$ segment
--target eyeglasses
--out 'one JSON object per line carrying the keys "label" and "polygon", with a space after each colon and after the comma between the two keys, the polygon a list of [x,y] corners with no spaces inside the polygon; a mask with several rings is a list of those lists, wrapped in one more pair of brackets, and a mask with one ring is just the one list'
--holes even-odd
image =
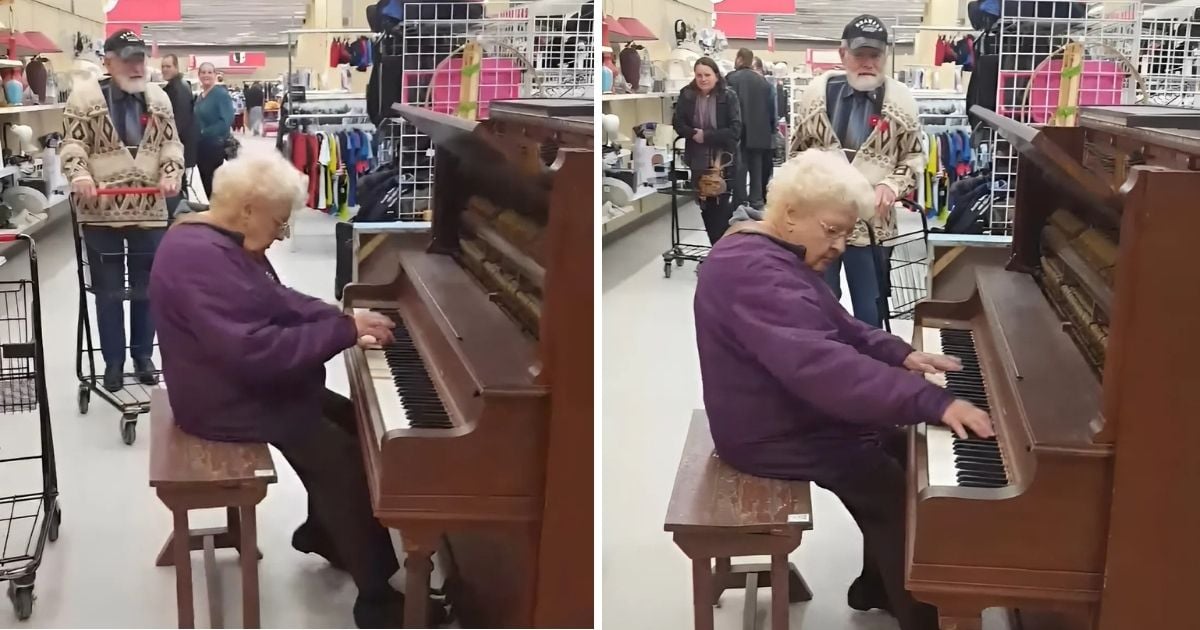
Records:
{"label": "eyeglasses", "polygon": [[831,243],[835,243],[838,241],[847,241],[852,231],[838,228],[830,225],[822,220],[818,219],[818,221],[824,231],[826,238],[830,240]]}

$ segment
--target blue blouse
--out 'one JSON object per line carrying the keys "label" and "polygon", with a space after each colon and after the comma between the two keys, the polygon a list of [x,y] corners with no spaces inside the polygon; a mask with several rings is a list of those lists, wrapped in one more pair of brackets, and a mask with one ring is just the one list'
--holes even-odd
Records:
{"label": "blue blouse", "polygon": [[231,96],[224,86],[216,85],[207,94],[196,101],[194,110],[201,141],[222,140],[231,135],[231,130],[234,118],[234,106]]}

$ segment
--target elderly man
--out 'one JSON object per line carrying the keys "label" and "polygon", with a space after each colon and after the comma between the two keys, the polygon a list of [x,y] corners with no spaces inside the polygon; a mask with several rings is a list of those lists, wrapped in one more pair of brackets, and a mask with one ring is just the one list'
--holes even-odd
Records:
{"label": "elderly man", "polygon": [[841,293],[840,269],[845,268],[855,318],[879,328],[888,313],[880,312],[877,301],[881,292],[875,264],[886,262],[886,254],[878,247],[871,247],[867,224],[874,228],[877,240],[895,236],[894,201],[909,194],[924,163],[916,103],[907,87],[885,75],[888,32],[882,22],[874,16],[864,15],[852,19],[843,30],[840,52],[845,72],[829,72],[814,80],[802,95],[791,153],[810,148],[841,149],[875,188],[875,217],[857,223],[841,261],[831,264],[826,272],[826,279],[840,300]]}
{"label": "elderly man", "polygon": [[965,438],[968,431],[983,438],[994,435],[987,414],[914,373],[962,369],[958,359],[919,352],[900,339],[849,316],[826,285],[822,274],[838,259],[857,220],[875,213],[876,197],[868,180],[837,153],[808,149],[781,167],[769,193],[763,221],[740,221],[713,247],[699,273],[694,310],[704,401],[717,454],[737,470],[763,477],[814,481],[839,496],[863,532],[863,572],[850,588],[847,602],[859,611],[880,608],[895,614],[902,630],[938,630],[936,610],[913,600],[904,588],[905,490],[904,434],[896,426],[939,421]]}
{"label": "elderly man", "polygon": [[[388,531],[374,518],[350,401],[325,390],[325,362],[357,343],[391,343],[393,322],[374,311],[349,316],[336,307],[283,286],[266,256],[266,249],[288,234],[291,211],[304,206],[308,180],[275,150],[257,150],[225,163],[216,171],[210,211],[182,215],[165,236],[150,279],[151,303],[159,330],[164,371],[174,418],[183,431],[209,440],[269,442],[290,462],[308,493],[308,519],[293,533],[292,544],[299,551],[317,554],[350,573],[359,591],[352,615],[359,628],[392,628],[402,624],[404,599],[387,581],[399,569]],[[432,624],[444,621],[444,608],[431,601]]]}
{"label": "elderly man", "polygon": [[178,57],[172,53],[164,56],[161,65],[163,76],[167,83],[164,89],[171,101],[180,138],[184,145],[185,161],[185,173],[182,187],[185,191],[188,185],[186,172],[197,165],[197,130],[195,125],[194,104],[194,96],[191,86],[186,82],[180,69]]}
{"label": "elderly man", "polygon": [[[104,44],[107,81],[77,79],[64,111],[64,138],[60,152],[65,176],[71,182],[76,214],[82,230],[96,306],[101,351],[105,364],[103,387],[112,392],[124,387],[126,258],[130,296],[130,352],[136,379],[147,386],[157,383],[157,371],[151,360],[155,331],[144,293],[154,255],[169,219],[165,200],[178,194],[184,166],[184,153],[168,96],[157,86],[146,81],[146,45],[133,31],[123,30],[114,33]],[[132,188],[158,188],[162,194],[98,197],[97,188]]]}

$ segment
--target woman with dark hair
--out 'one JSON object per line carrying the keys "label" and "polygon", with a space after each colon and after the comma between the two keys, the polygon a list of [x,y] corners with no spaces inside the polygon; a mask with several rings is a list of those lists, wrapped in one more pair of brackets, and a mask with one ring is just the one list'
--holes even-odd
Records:
{"label": "woman with dark hair", "polygon": [[701,211],[710,243],[715,244],[727,229],[732,215],[731,197],[742,122],[739,102],[735,93],[729,89],[715,61],[708,57],[702,57],[694,64],[694,80],[682,89],[675,108],[672,124],[677,134],[685,138],[685,159],[691,171],[693,187],[698,188],[700,177],[712,168],[714,162],[720,165],[725,183],[725,193],[700,200]]}

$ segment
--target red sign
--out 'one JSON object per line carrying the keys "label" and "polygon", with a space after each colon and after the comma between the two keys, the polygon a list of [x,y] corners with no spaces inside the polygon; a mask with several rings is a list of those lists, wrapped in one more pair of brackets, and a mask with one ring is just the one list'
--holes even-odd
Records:
{"label": "red sign", "polygon": [[265,52],[231,52],[229,55],[229,62],[226,68],[258,68],[265,67],[267,62],[267,56]]}
{"label": "red sign", "polygon": [[754,14],[739,14],[717,13],[715,27],[724,33],[728,39],[757,39],[757,32],[758,16]]}
{"label": "red sign", "polygon": [[714,4],[714,11],[719,14],[728,13],[738,13],[762,15],[793,15],[796,11],[796,0],[724,0],[718,4]]}
{"label": "red sign", "polygon": [[106,0],[105,10],[108,24],[123,23],[132,30],[132,24],[137,24],[178,22],[182,21],[181,0]]}

